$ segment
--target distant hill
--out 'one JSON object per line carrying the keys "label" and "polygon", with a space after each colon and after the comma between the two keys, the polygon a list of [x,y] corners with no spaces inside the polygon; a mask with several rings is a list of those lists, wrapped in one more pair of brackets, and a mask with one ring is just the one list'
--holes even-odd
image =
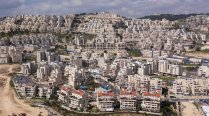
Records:
{"label": "distant hill", "polygon": [[165,18],[166,19],[172,21],[179,20],[187,18],[191,16],[202,15],[209,15],[209,13],[203,14],[205,13],[198,14],[192,13],[194,14],[165,14],[155,15],[145,16],[137,19],[146,19],[157,20],[161,20]]}

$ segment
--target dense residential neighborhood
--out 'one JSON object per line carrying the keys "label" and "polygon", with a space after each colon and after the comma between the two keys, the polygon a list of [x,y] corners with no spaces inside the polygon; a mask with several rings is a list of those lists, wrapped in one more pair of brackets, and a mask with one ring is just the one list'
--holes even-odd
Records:
{"label": "dense residential neighborhood", "polygon": [[[170,102],[174,104],[169,106],[169,115],[178,116],[181,111],[180,106],[181,101],[203,99],[209,99],[209,57],[202,57],[194,54],[199,53],[208,54],[209,50],[209,15],[198,15],[189,17],[185,19],[183,24],[181,20],[170,21],[166,19],[158,20],[144,19],[126,18],[117,14],[106,12],[101,13],[79,14],[75,14],[63,16],[31,15],[21,15],[13,17],[5,17],[0,20],[0,64],[21,64],[21,71],[12,75],[12,83],[18,97],[22,99],[43,99],[49,104],[53,101],[59,109],[66,110],[70,112],[100,114],[104,113],[123,112],[136,112],[157,115],[165,115],[164,109],[166,109],[164,103]],[[186,54],[191,52],[193,56]]]}

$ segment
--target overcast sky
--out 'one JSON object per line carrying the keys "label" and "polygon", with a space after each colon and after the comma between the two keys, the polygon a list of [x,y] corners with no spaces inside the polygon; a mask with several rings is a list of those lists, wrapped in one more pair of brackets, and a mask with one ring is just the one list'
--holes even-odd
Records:
{"label": "overcast sky", "polygon": [[108,11],[120,14],[121,15],[129,17],[139,17],[147,15],[155,14],[170,13],[176,14],[193,13],[209,13],[209,0],[0,0],[0,16],[9,16],[21,14],[44,14],[51,15],[55,14],[60,15],[64,15],[69,13],[98,12],[104,11]]}

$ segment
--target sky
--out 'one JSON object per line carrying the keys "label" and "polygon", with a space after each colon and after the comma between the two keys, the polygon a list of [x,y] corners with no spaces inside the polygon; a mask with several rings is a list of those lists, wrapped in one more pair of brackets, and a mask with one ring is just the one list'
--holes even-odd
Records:
{"label": "sky", "polygon": [[107,12],[111,12],[119,14],[123,16],[136,18],[148,15],[169,13],[176,14],[200,13],[209,13],[209,0],[0,0],[0,16],[11,16],[25,14],[30,14],[51,15],[65,15],[73,13],[81,13],[85,12],[88,13],[92,12],[92,13],[105,11]]}

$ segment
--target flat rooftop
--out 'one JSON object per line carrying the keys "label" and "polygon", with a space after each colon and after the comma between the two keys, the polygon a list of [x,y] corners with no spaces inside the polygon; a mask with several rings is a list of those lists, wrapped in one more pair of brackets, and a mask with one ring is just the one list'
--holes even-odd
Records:
{"label": "flat rooftop", "polygon": [[13,78],[13,82],[17,84],[33,84],[34,83],[32,79],[32,78],[25,76],[17,76]]}

